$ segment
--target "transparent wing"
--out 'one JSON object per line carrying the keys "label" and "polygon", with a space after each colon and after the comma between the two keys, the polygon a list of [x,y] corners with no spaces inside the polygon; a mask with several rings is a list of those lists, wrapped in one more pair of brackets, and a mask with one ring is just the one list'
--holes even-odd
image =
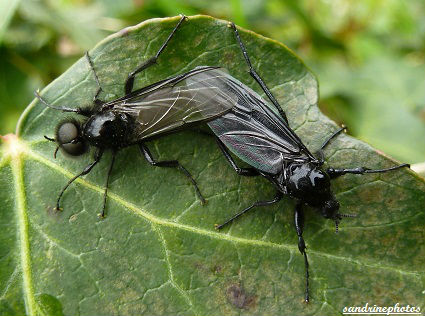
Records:
{"label": "transparent wing", "polygon": [[273,174],[279,174],[287,163],[296,161],[303,162],[309,161],[316,162],[317,160],[309,151],[295,133],[280,116],[278,113],[274,112],[260,96],[255,92],[235,79],[233,79],[233,89],[238,98],[237,104],[231,111],[216,119],[207,123],[223,143],[237,156],[252,166],[262,171]]}
{"label": "transparent wing", "polygon": [[219,69],[211,67],[199,67],[185,74],[165,80],[140,90],[116,101],[113,107],[113,111],[118,111],[122,113],[126,113],[134,118],[136,124],[132,137],[134,142],[160,134],[170,132],[183,127],[188,124],[210,120],[224,114],[236,105],[237,97],[229,88],[229,77],[226,73]]}

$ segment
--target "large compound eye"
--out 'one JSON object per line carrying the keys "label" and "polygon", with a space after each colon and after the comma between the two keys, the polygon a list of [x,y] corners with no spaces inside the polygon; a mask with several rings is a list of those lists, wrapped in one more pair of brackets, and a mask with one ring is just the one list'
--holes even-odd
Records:
{"label": "large compound eye", "polygon": [[70,155],[74,156],[78,156],[83,154],[86,150],[86,146],[82,140],[81,142],[80,135],[80,130],[77,124],[73,122],[66,122],[61,124],[57,130],[56,139],[59,145],[64,151]]}

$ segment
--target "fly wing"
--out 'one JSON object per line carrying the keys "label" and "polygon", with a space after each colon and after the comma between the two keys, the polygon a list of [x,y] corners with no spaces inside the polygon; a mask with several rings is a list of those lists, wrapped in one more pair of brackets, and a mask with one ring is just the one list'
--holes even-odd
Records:
{"label": "fly wing", "polygon": [[208,122],[209,126],[224,144],[237,156],[252,166],[264,172],[272,174],[277,174],[281,172],[287,163],[296,161],[300,162],[317,161],[294,132],[280,116],[278,113],[274,112],[268,104],[255,92],[235,79],[231,77],[231,84],[234,94],[238,96],[237,104],[231,111],[212,121]]}
{"label": "fly wing", "polygon": [[227,112],[236,105],[237,98],[228,88],[228,75],[219,69],[212,67],[198,67],[188,73],[162,81],[134,92],[118,100],[113,105],[113,111],[126,113],[134,118],[135,126],[132,136],[132,141],[136,142],[156,135],[174,131],[188,124],[211,120]]}

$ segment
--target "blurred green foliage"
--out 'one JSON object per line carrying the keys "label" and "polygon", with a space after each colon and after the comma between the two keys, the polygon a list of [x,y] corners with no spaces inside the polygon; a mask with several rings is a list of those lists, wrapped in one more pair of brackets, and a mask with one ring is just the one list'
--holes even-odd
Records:
{"label": "blurred green foliage", "polygon": [[338,122],[349,126],[351,134],[369,143],[400,160],[412,163],[424,161],[425,155],[425,2],[421,0],[369,0],[361,1],[339,0],[229,0],[187,0],[183,1],[165,0],[20,0],[0,0],[0,133],[12,132],[20,113],[33,98],[33,90],[45,86],[60,74],[105,36],[126,26],[136,24],[149,18],[171,16],[183,13],[187,15],[206,14],[232,21],[239,25],[282,42],[294,50],[319,77],[321,95],[320,106],[323,112]]}

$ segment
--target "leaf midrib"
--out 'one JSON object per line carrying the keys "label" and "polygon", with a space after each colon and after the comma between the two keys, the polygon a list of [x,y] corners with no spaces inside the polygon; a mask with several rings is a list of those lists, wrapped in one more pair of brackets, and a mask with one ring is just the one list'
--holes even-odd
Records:
{"label": "leaf midrib", "polygon": [[11,159],[11,165],[14,182],[14,188],[16,196],[15,205],[17,212],[18,233],[20,257],[20,262],[23,278],[23,284],[22,288],[24,296],[26,311],[28,315],[34,315],[37,309],[37,305],[35,301],[32,276],[30,252],[30,246],[28,228],[28,219],[26,211],[26,203],[23,171],[22,164],[23,162],[22,155],[17,155]]}
{"label": "leaf midrib", "polygon": [[[239,237],[195,227],[184,224],[171,221],[157,217],[138,207],[132,203],[125,200],[108,189],[108,197],[137,215],[142,217],[156,225],[170,227],[187,231],[212,238],[243,244],[261,247],[267,247],[286,250],[290,252],[298,252],[297,245],[283,244],[279,244],[268,241],[250,239]],[[326,253],[309,249],[309,256],[314,255],[326,258],[350,263],[371,268],[391,271],[405,275],[420,277],[420,272],[402,270],[398,268],[390,266],[386,266],[369,261],[359,261],[349,257],[340,256]],[[71,178],[75,175],[61,166],[53,162],[25,147],[24,156],[41,163],[47,166],[69,178]],[[104,189],[82,178],[78,178],[75,182],[87,188],[97,192],[103,195]]]}

